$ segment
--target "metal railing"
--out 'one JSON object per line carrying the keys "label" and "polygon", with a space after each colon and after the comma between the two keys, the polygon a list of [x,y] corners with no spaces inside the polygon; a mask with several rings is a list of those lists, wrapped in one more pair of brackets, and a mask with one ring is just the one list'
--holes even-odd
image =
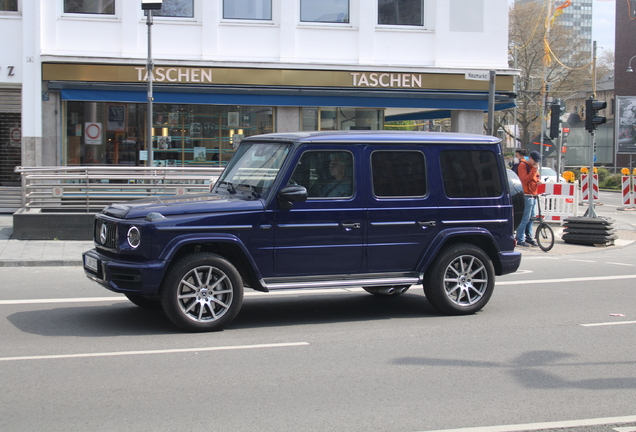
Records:
{"label": "metal railing", "polygon": [[58,167],[16,167],[15,172],[20,173],[22,184],[22,207],[69,211],[79,211],[92,212],[101,210],[104,206],[117,202],[122,202],[147,197],[172,196],[208,192],[210,183],[215,182],[224,168],[188,167],[153,167],[90,166]]}

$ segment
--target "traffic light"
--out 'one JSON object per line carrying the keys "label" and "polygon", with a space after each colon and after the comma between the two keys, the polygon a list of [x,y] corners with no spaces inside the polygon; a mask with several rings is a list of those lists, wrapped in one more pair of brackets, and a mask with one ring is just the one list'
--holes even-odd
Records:
{"label": "traffic light", "polygon": [[560,131],[560,119],[561,109],[560,105],[556,104],[551,104],[551,112],[550,127],[549,134],[550,138],[558,138]]}
{"label": "traffic light", "polygon": [[598,115],[598,111],[605,109],[607,107],[607,103],[604,101],[599,101],[591,98],[586,100],[586,114],[585,127],[589,132],[593,132],[597,129],[598,125],[606,123],[606,117]]}

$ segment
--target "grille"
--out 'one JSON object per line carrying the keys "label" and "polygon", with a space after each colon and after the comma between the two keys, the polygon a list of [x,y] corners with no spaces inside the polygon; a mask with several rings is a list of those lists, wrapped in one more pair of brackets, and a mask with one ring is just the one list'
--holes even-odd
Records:
{"label": "grille", "polygon": [[95,224],[94,239],[95,243],[111,249],[116,249],[117,245],[117,226],[115,223],[99,219],[96,219]]}
{"label": "grille", "polygon": [[139,291],[142,286],[141,279],[141,275],[140,271],[135,269],[113,268],[111,272],[112,281],[121,289],[126,290],[134,290]]}

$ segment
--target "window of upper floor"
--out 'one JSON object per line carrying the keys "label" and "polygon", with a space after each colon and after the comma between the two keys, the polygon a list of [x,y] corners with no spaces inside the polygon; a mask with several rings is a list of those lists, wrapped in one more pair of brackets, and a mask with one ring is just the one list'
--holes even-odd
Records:
{"label": "window of upper floor", "polygon": [[254,20],[272,20],[272,0],[223,0],[223,19]]}
{"label": "window of upper floor", "polygon": [[350,9],[349,0],[300,0],[300,21],[303,22],[330,23],[349,23],[350,18],[349,7]]}
{"label": "window of upper floor", "polygon": [[18,6],[18,0],[0,0],[0,13],[9,12],[17,12],[19,11]]}
{"label": "window of upper floor", "polygon": [[378,0],[378,25],[409,26],[424,26],[424,0]]}
{"label": "window of upper floor", "polygon": [[194,0],[163,0],[161,9],[153,10],[153,16],[160,17],[194,18]]}
{"label": "window of upper floor", "polygon": [[64,13],[73,14],[87,14],[110,15],[115,15],[115,0],[64,0]]}

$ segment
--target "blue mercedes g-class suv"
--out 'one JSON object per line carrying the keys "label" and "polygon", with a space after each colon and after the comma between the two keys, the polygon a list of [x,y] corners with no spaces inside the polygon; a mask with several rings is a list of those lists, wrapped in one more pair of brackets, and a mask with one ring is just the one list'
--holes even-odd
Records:
{"label": "blue mercedes g-class suv", "polygon": [[361,287],[376,295],[401,294],[412,285],[423,284],[426,299],[443,314],[472,314],[484,308],[493,293],[495,276],[517,271],[522,256],[515,251],[513,209],[500,140],[489,136],[443,133],[375,131],[337,131],[269,134],[244,139],[209,194],[149,199],[110,205],[95,217],[94,248],[83,255],[85,275],[112,291],[125,294],[135,305],[151,308],[160,306],[175,324],[186,331],[207,331],[223,329],[235,318],[241,308],[244,286],[263,292],[288,288]]}

